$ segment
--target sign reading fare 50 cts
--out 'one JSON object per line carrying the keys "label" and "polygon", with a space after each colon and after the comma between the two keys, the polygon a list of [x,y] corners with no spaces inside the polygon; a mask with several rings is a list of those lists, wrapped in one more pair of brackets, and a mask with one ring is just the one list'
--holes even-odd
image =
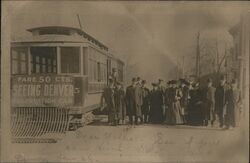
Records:
{"label": "sign reading fare 50 cts", "polygon": [[73,105],[74,101],[74,82],[72,77],[68,76],[61,76],[43,75],[29,75],[25,76],[12,76],[12,106],[15,107],[47,107],[49,106],[54,107],[52,106],[63,107]]}

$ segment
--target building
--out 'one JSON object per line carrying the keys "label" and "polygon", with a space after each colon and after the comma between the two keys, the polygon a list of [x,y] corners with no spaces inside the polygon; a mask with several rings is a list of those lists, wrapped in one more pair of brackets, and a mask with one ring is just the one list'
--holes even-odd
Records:
{"label": "building", "polygon": [[249,50],[250,24],[249,26],[250,20],[250,13],[246,14],[242,15],[239,23],[231,28],[229,31],[233,38],[233,48],[231,54],[227,58],[227,75],[237,79],[238,83],[238,86],[242,92],[242,97],[246,97],[244,91],[247,87],[248,82],[246,81],[248,73]]}

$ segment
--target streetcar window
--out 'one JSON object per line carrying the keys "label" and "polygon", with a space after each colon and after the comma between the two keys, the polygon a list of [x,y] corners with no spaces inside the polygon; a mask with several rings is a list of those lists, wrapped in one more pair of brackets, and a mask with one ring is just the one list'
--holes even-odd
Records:
{"label": "streetcar window", "polygon": [[90,46],[89,55],[89,77],[90,81],[97,82],[105,82],[107,78],[107,65],[106,61],[107,59],[105,55],[91,47]]}
{"label": "streetcar window", "polygon": [[[55,64],[54,63],[56,63],[57,57],[56,47],[32,47],[30,48],[31,58],[31,73],[56,73],[57,64]],[[52,62],[52,60],[53,61],[53,65]]]}
{"label": "streetcar window", "polygon": [[101,69],[101,65],[100,62],[97,62],[97,73],[98,81],[100,82],[102,79]]}
{"label": "streetcar window", "polygon": [[83,62],[83,74],[86,75],[87,75],[87,67],[88,69],[87,65],[88,67],[87,63],[88,59],[87,58],[87,48],[85,47],[84,46],[82,50],[83,54],[83,59],[82,57],[83,61],[82,64]]}
{"label": "streetcar window", "polygon": [[80,73],[80,49],[77,47],[61,47],[61,72],[64,73]]}
{"label": "streetcar window", "polygon": [[28,70],[28,48],[26,47],[16,47],[11,49],[11,53],[12,69],[12,74],[27,74]]}
{"label": "streetcar window", "polygon": [[96,49],[89,47],[88,60],[88,74],[90,83],[89,84],[89,92],[98,92],[102,90],[107,80],[107,57],[101,52]]}

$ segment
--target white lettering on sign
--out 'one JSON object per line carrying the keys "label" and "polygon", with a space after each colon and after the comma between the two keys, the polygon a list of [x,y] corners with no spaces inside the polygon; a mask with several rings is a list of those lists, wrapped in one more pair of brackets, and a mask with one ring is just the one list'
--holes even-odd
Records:
{"label": "white lettering on sign", "polygon": [[28,85],[23,84],[19,85],[13,85],[12,95],[17,97],[18,96],[26,96],[37,97],[41,95],[41,85]]}
{"label": "white lettering on sign", "polygon": [[13,76],[12,79],[12,106],[16,107],[35,106],[57,106],[61,105],[66,106],[73,105],[74,103],[74,78],[67,76],[41,75],[31,75],[27,76]]}
{"label": "white lettering on sign", "polygon": [[44,87],[44,96],[64,96],[69,97],[74,95],[74,90],[73,85],[63,84],[65,85],[59,84],[56,85],[52,84],[45,84]]}
{"label": "white lettering on sign", "polygon": [[30,77],[20,76],[18,77],[17,78],[17,82],[20,83],[72,83],[73,81],[72,77],[66,76],[52,76],[54,77],[50,76],[32,76]]}

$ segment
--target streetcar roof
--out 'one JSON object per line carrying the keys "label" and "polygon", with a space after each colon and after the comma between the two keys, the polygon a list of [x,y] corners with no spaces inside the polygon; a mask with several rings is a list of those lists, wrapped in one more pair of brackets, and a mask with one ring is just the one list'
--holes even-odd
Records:
{"label": "streetcar roof", "polygon": [[40,42],[85,42],[81,39],[83,38],[79,36],[72,36],[56,35],[41,35],[37,36],[32,36],[24,37],[12,40],[12,43],[23,42],[23,43],[27,42],[25,43]]}
{"label": "streetcar roof", "polygon": [[[64,42],[83,42],[82,38],[83,38],[88,41],[93,43],[102,48],[103,48],[108,51],[108,47],[96,39],[92,36],[81,29],[73,27],[61,26],[45,26],[41,27],[36,27],[28,29],[26,30],[32,33],[33,35],[32,37],[28,37],[17,40],[13,40],[13,42],[59,42],[57,41]],[[51,30],[55,32],[58,31],[65,31],[69,32],[72,31],[75,33],[77,33],[77,35],[70,35],[64,34],[66,35],[59,34],[53,33],[55,34],[36,34],[39,33],[41,31],[47,31]]]}

